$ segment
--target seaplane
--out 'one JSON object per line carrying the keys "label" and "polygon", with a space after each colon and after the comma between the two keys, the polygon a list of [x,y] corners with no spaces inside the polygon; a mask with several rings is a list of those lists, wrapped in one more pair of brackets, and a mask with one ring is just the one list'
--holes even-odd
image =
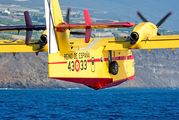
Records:
{"label": "seaplane", "polygon": [[[158,27],[173,13],[170,12],[162,19],[156,25],[152,23],[147,21],[142,14],[138,11],[137,13],[143,21],[135,26],[131,32],[130,36],[126,37],[122,37],[116,38],[117,37],[105,38],[100,37],[98,38],[91,38],[92,29],[111,28],[120,28],[133,27],[135,24],[131,22],[98,23],[92,23],[89,12],[86,8],[84,11],[85,24],[69,24],[70,9],[67,10],[66,22],[63,18],[58,0],[44,0],[45,6],[46,25],[33,25],[28,12],[24,12],[26,24],[25,26],[1,26],[0,31],[4,31],[15,30],[19,31],[24,30],[26,31],[26,40],[18,40],[8,43],[2,42],[6,40],[2,40],[0,44],[0,53],[6,53],[6,52],[14,54],[18,52],[34,52],[37,54],[40,52],[48,52],[48,74],[49,78],[71,82],[83,84],[93,89],[98,90],[107,88],[115,86],[120,84],[130,79],[135,79],[135,66],[134,57],[132,54],[131,50],[136,49],[148,49],[149,53],[153,49],[160,49],[171,48],[173,52],[175,48],[179,48],[179,35],[161,35],[158,31]],[[31,41],[31,37],[34,30],[44,30],[43,34],[40,37],[40,39],[34,42]],[[70,34],[84,35],[84,38],[69,38]],[[85,33],[69,31],[73,29],[85,29]]]}

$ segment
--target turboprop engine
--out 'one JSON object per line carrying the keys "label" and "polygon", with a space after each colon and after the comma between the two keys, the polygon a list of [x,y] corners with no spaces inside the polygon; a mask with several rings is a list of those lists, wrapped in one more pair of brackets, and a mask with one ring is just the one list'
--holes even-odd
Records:
{"label": "turboprop engine", "polygon": [[130,44],[133,45],[137,45],[141,40],[145,40],[147,37],[157,35],[157,26],[152,23],[148,22],[144,22],[140,23],[135,27],[130,35]]}
{"label": "turboprop engine", "polygon": [[40,36],[40,47],[44,48],[43,47],[47,44],[47,35],[43,34]]}
{"label": "turboprop engine", "polygon": [[131,34],[130,35],[130,40],[131,48],[137,48],[137,45],[142,41],[140,40],[145,40],[149,37],[153,36],[160,35],[157,31],[158,31],[158,27],[173,13],[171,12],[170,12],[159,21],[156,25],[152,23],[147,21],[139,11],[137,11],[137,13],[139,16],[143,21],[144,22],[140,23],[134,27],[134,28]]}

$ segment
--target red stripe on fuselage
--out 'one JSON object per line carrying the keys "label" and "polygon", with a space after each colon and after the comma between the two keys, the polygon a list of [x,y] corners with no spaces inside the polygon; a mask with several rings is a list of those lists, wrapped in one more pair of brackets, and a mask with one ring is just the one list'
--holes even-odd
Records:
{"label": "red stripe on fuselage", "polygon": [[[130,59],[128,60],[134,59],[134,56],[132,55],[128,56],[124,56],[116,57],[114,58],[116,59],[112,58],[113,62],[115,60],[125,60]],[[66,61],[62,62],[52,62],[47,64],[65,64],[68,62]],[[94,62],[101,62],[101,59],[94,59]],[[87,62],[92,62],[92,59],[88,59]],[[104,61],[108,61],[108,58],[104,58]]]}
{"label": "red stripe on fuselage", "polygon": [[[134,59],[134,56],[132,55],[128,56],[121,56],[113,58],[111,59],[114,60],[128,60],[126,59],[130,60]],[[104,61],[108,61],[108,58],[104,58]]]}
{"label": "red stripe on fuselage", "polygon": [[130,55],[129,58],[130,59],[134,59],[134,55]]}
{"label": "red stripe on fuselage", "polygon": [[[102,60],[98,59],[94,59],[94,62],[100,62]],[[92,59],[88,59],[87,62],[92,62]]]}
{"label": "red stripe on fuselage", "polygon": [[122,56],[118,57],[115,57],[115,59],[113,57],[112,60],[125,60],[126,60],[127,56]]}

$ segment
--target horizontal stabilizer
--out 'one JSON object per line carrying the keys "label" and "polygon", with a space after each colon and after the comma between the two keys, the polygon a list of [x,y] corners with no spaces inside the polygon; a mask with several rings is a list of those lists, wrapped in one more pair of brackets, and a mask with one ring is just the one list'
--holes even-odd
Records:
{"label": "horizontal stabilizer", "polygon": [[31,26],[0,26],[0,31],[6,31],[17,30],[15,31],[24,30],[46,30],[46,25],[33,25]]}
{"label": "horizontal stabilizer", "polygon": [[84,11],[85,24],[60,24],[55,26],[55,27],[57,30],[57,32],[62,32],[66,30],[67,29],[86,29],[85,38],[85,43],[88,43],[90,40],[91,32],[94,27],[94,29],[99,28],[114,28],[129,27],[133,27],[134,25],[134,23],[130,22],[122,22],[106,23],[92,23],[89,13],[89,12],[86,8]]}
{"label": "horizontal stabilizer", "polygon": [[87,29],[92,28],[92,29],[95,28],[114,28],[129,27],[133,27],[135,24],[131,22],[121,22],[105,23],[92,23],[91,20],[89,13],[89,12],[86,8],[84,11],[85,24],[60,24],[54,27],[58,29],[56,30],[60,32],[67,29],[85,29],[89,28]]}
{"label": "horizontal stabilizer", "polygon": [[57,29],[57,31],[61,31],[67,29],[85,29],[90,27],[91,28],[95,28],[93,29],[98,28],[118,28],[129,27],[133,27],[135,24],[131,22],[116,22],[112,23],[91,23],[90,25],[84,24],[60,24],[54,27],[58,28]]}

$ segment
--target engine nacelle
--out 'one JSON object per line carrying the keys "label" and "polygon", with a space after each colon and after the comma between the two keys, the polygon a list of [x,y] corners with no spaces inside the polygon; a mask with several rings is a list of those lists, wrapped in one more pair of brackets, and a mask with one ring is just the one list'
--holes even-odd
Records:
{"label": "engine nacelle", "polygon": [[137,46],[141,41],[142,40],[144,40],[148,38],[146,37],[155,36],[157,35],[157,26],[152,23],[148,22],[143,22],[141,23],[140,23],[135,27],[130,35],[130,40],[131,48],[136,48]]}
{"label": "engine nacelle", "polygon": [[43,34],[40,36],[40,47],[44,47],[47,43],[47,35]]}
{"label": "engine nacelle", "polygon": [[137,42],[139,38],[139,34],[136,32],[132,32],[130,35],[130,43],[131,45],[135,45]]}

